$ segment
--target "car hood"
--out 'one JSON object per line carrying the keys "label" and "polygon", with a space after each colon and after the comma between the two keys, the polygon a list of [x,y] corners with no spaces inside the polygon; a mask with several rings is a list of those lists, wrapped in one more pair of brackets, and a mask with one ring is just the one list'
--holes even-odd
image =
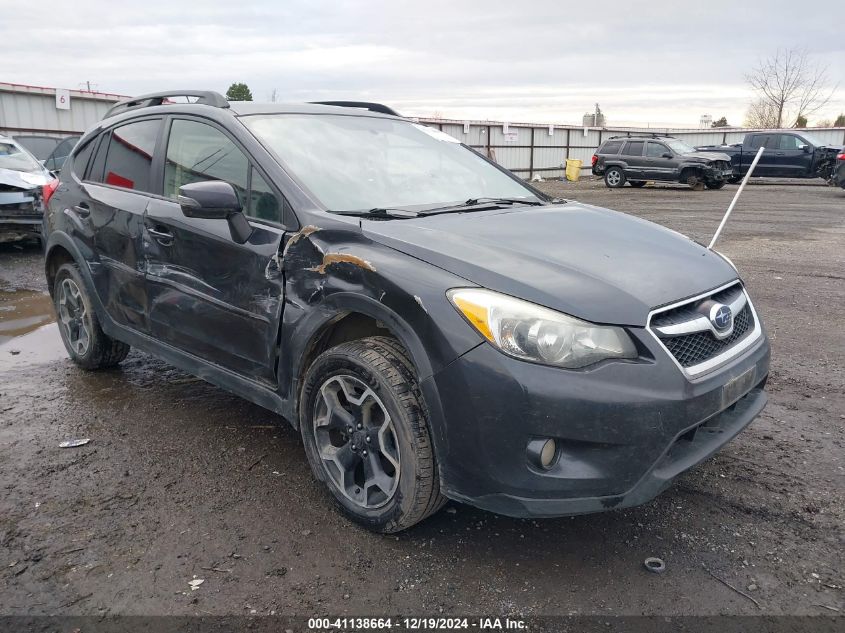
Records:
{"label": "car hood", "polygon": [[710,151],[696,151],[682,155],[686,159],[690,158],[703,161],[722,161],[729,162],[731,161],[731,157],[725,153]]}
{"label": "car hood", "polygon": [[37,173],[23,172],[2,168],[0,168],[0,184],[26,190],[33,189],[46,184],[50,180],[46,175]]}
{"label": "car hood", "polygon": [[449,271],[477,285],[518,297],[596,323],[643,326],[653,308],[709,290],[735,279],[738,274],[722,257],[676,232],[625,214],[578,203],[568,203],[563,205],[528,207],[432,216],[407,220],[363,221],[363,231],[371,238],[414,257]]}

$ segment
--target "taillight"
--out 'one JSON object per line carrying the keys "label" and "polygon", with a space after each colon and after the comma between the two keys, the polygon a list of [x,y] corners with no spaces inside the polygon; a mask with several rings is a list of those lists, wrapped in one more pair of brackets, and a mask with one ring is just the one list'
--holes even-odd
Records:
{"label": "taillight", "polygon": [[594,165],[596,164],[598,159],[598,155],[594,154],[592,157],[592,163],[591,161],[592,166],[596,166]]}
{"label": "taillight", "polygon": [[54,179],[46,184],[42,186],[42,196],[43,204],[46,206],[52,196],[58,187],[59,183],[59,179]]}
{"label": "taillight", "polygon": [[845,153],[841,153],[837,155],[837,159],[840,160],[845,160]]}

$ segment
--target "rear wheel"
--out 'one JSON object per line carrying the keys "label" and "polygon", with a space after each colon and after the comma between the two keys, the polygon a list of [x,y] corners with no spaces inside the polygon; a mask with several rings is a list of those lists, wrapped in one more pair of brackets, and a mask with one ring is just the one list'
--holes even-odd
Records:
{"label": "rear wheel", "polygon": [[411,526],[437,511],[447,500],[440,494],[438,474],[428,427],[426,410],[413,368],[404,351],[394,340],[383,337],[372,337],[341,344],[321,354],[306,372],[300,404],[300,427],[308,459],[315,476],[324,482],[337,505],[351,519],[377,532],[398,532]]}
{"label": "rear wheel", "polygon": [[631,180],[633,181],[629,181],[629,183],[632,187],[636,188],[640,188],[645,186],[647,181],[635,181]]}
{"label": "rear wheel", "polygon": [[103,332],[78,268],[75,264],[67,263],[58,268],[53,287],[53,299],[61,337],[71,360],[82,368],[92,370],[115,366],[127,357],[131,346],[111,338]]}
{"label": "rear wheel", "polygon": [[624,186],[626,181],[626,177],[622,169],[618,167],[610,167],[605,172],[604,180],[607,187],[612,188],[618,188]]}
{"label": "rear wheel", "polygon": [[727,184],[726,181],[713,181],[709,182],[706,182],[705,185],[708,189],[717,190],[723,188]]}

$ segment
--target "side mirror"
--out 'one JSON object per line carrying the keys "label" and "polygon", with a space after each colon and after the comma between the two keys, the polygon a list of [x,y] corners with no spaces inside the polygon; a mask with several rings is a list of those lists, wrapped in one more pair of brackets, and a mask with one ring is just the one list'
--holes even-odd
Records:
{"label": "side mirror", "polygon": [[809,145],[805,144],[801,146],[801,148],[804,153],[810,153],[811,149]]}
{"label": "side mirror", "polygon": [[182,211],[186,217],[203,219],[219,219],[227,221],[233,241],[242,244],[248,240],[252,232],[252,228],[244,215],[236,192],[231,184],[223,181],[201,181],[184,185],[179,188],[178,201]]}
{"label": "side mirror", "polygon": [[186,217],[209,219],[226,219],[229,215],[241,212],[241,207],[236,193],[231,184],[223,181],[201,181],[184,185],[179,188],[178,201],[183,212]]}
{"label": "side mirror", "polygon": [[662,154],[662,157],[665,158],[669,159],[673,158],[673,154],[672,154],[668,152]]}

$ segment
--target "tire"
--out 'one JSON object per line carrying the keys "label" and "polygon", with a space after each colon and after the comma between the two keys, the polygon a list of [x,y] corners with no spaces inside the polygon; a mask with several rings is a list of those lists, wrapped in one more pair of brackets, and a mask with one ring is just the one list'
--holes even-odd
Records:
{"label": "tire", "polygon": [[736,184],[740,182],[743,178],[739,176],[733,176],[729,178],[728,177],[728,182],[732,184]]}
{"label": "tire", "polygon": [[636,188],[640,188],[644,187],[647,183],[647,181],[635,181],[631,180],[633,181],[629,181],[630,186]]}
{"label": "tire", "polygon": [[627,179],[624,172],[620,167],[609,167],[605,172],[604,179],[605,183],[608,188],[618,188],[623,187]]}
{"label": "tire", "polygon": [[59,268],[55,277],[52,296],[60,333],[64,345],[72,361],[83,369],[92,370],[114,367],[126,358],[130,350],[130,346],[114,339],[105,334],[100,325],[87,289],[76,264],[66,263]]}
{"label": "tire", "polygon": [[723,188],[728,182],[724,181],[712,182],[706,182],[705,185],[708,189],[714,190],[718,190]]}
{"label": "tire", "polygon": [[689,172],[683,176],[683,179],[689,187],[695,191],[703,191],[705,187],[705,183],[698,173],[694,172]]}
{"label": "tire", "polygon": [[307,370],[300,398],[300,428],[307,457],[315,477],[323,482],[342,513],[354,521],[375,532],[392,533],[407,529],[439,510],[448,500],[440,494],[440,482],[428,425],[427,412],[412,364],[398,342],[386,337],[372,337],[341,344],[322,353]]}

